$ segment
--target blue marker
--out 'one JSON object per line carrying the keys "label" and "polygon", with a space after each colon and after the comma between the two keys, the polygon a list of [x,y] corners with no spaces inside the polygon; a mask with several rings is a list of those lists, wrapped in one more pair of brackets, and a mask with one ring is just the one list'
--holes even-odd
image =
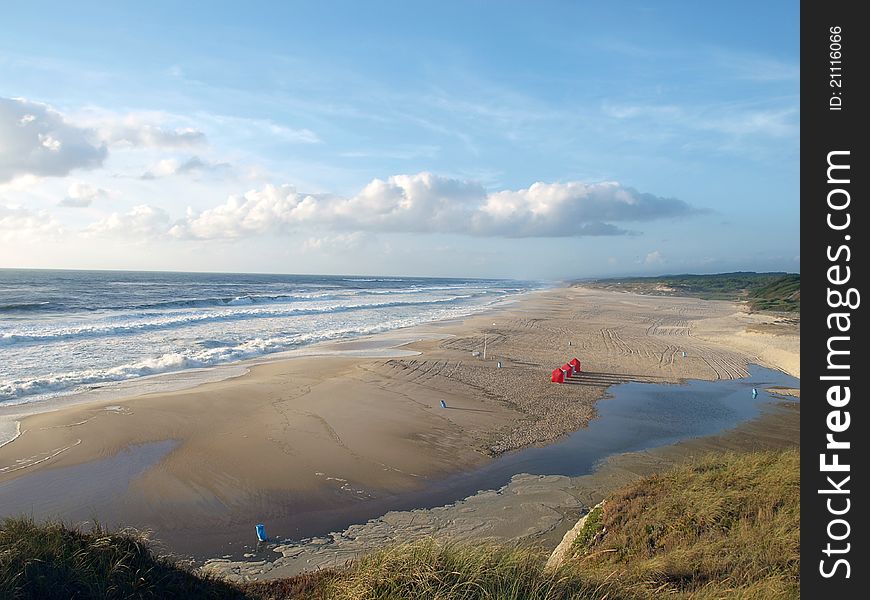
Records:
{"label": "blue marker", "polygon": [[261,542],[267,541],[267,537],[264,524],[260,523],[256,525],[256,531],[258,540]]}

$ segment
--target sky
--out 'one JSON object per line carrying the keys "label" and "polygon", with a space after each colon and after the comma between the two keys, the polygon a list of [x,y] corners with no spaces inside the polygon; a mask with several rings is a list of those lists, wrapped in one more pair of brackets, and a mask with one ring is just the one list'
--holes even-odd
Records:
{"label": "sky", "polygon": [[798,2],[687,2],[327,1],[176,3],[33,2],[5,4],[0,21],[0,267],[490,277],[544,280],[625,275],[799,270],[799,11]]}

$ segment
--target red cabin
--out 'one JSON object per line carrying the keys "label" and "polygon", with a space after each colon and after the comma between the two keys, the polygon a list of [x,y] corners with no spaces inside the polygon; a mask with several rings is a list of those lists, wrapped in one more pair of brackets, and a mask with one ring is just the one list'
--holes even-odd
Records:
{"label": "red cabin", "polygon": [[557,383],[564,383],[564,372],[559,368],[552,371],[552,376],[551,381]]}
{"label": "red cabin", "polygon": [[572,366],[575,373],[579,373],[581,370],[581,362],[576,358],[572,358],[568,363]]}
{"label": "red cabin", "polygon": [[565,371],[566,377],[570,377],[574,374],[574,370],[572,365],[568,363],[566,363],[560,368]]}

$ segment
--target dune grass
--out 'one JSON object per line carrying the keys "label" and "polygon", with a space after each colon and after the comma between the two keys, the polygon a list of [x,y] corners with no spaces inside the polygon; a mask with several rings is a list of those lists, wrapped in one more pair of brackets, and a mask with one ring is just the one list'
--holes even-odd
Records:
{"label": "dune grass", "polygon": [[770,599],[799,597],[800,532],[799,475],[799,450],[742,454],[718,454],[645,479],[615,494],[603,507],[597,533],[587,535],[575,544],[573,565],[578,572],[601,581],[618,573],[621,590],[641,595],[695,598],[749,598]]}
{"label": "dune grass", "polygon": [[238,589],[226,583],[197,575],[154,555],[143,535],[131,530],[109,532],[97,524],[86,530],[56,522],[36,523],[30,518],[5,518],[0,524],[0,598],[12,600],[68,600],[72,598],[203,598],[228,599],[245,598]]}
{"label": "dune grass", "polygon": [[35,524],[31,519],[7,519],[0,524],[0,599],[48,598],[244,598],[252,600],[388,600],[409,598],[439,600],[639,600],[666,598],[701,600],[726,598],[774,600],[799,597],[799,455],[797,450],[740,454],[718,454],[642,480],[613,495],[587,522],[568,558],[557,570],[544,569],[549,550],[481,544],[460,544],[431,539],[388,548],[362,558],[345,569],[320,571],[286,579],[237,585],[202,576],[156,557],[136,532],[108,532],[97,526],[86,532],[57,523]]}
{"label": "dune grass", "polygon": [[462,545],[426,540],[421,542],[400,546],[377,553],[362,559],[349,570],[331,581],[328,587],[328,597],[352,600],[420,598],[446,600],[480,600],[489,599],[510,600],[558,600],[570,598],[593,598],[598,586],[562,569],[546,573],[542,566],[547,554],[533,549],[492,545]]}

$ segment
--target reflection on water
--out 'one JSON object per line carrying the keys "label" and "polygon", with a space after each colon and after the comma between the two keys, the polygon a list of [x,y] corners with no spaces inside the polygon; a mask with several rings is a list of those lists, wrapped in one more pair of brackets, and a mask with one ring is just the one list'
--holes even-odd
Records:
{"label": "reflection on water", "polygon": [[173,440],[165,440],[125,448],[112,457],[64,468],[48,469],[0,484],[0,516],[24,514],[32,515],[36,518],[54,517],[73,522],[98,519],[102,523],[109,526],[124,524],[124,498],[132,481],[170,452],[179,443]]}
{"label": "reflection on water", "polygon": [[[515,473],[550,474],[577,476],[590,473],[598,462],[613,454],[638,451],[669,444],[691,438],[715,434],[732,428],[759,415],[762,406],[773,398],[765,387],[800,387],[799,380],[781,372],[752,365],[748,368],[751,376],[743,379],[710,381],[690,380],[681,385],[637,383],[621,384],[610,388],[610,397],[597,403],[598,416],[588,426],[549,446],[522,450],[504,456],[482,469],[489,477],[507,479]],[[758,396],[753,398],[753,387],[759,390]]]}

